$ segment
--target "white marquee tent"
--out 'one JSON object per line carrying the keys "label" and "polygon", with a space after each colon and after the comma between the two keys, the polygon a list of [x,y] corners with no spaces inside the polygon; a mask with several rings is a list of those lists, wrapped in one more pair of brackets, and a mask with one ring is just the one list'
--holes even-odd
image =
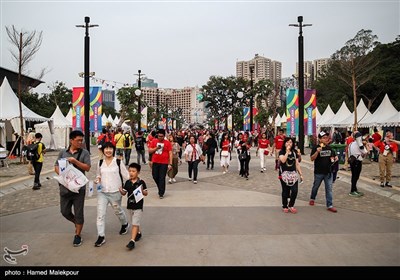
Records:
{"label": "white marquee tent", "polygon": [[350,111],[346,105],[344,101],[343,101],[341,106],[337,112],[336,113],[334,117],[330,119],[325,122],[325,126],[333,127],[337,124],[341,123],[344,120],[350,117],[352,113]]}
{"label": "white marquee tent", "polygon": [[383,100],[377,109],[370,117],[366,118],[360,122],[359,126],[362,127],[385,126],[400,126],[399,118],[398,117],[399,113],[392,104],[389,99],[388,95],[386,94]]}
{"label": "white marquee tent", "polygon": [[321,116],[319,120],[317,117],[317,127],[321,127],[328,126],[330,125],[326,125],[333,117],[334,119],[335,114],[332,110],[330,106],[331,105],[328,105],[324,112]]}
{"label": "white marquee tent", "polygon": [[[371,114],[365,104],[362,99],[361,99],[357,107],[357,122],[358,124],[362,121],[366,119],[371,116]],[[341,121],[332,125],[335,127],[349,127],[353,126],[354,122],[354,111],[351,115]]]}
{"label": "white marquee tent", "polygon": [[[57,106],[51,117],[53,121],[54,140],[56,149],[62,149],[68,147],[69,143],[69,134],[72,129],[72,120],[68,120],[63,114],[58,106]],[[35,125],[35,131],[41,133],[43,136],[42,142],[44,143],[46,147],[50,147],[50,140],[52,136],[47,122]]]}
{"label": "white marquee tent", "polygon": [[[20,126],[19,99],[12,89],[6,77],[5,77],[2,84],[0,88],[0,140],[2,145],[5,146],[6,144],[6,137],[11,140],[11,136],[14,131],[21,135]],[[49,119],[42,116],[32,111],[22,103],[22,115],[24,120],[24,130],[26,132],[25,121],[49,121]]]}

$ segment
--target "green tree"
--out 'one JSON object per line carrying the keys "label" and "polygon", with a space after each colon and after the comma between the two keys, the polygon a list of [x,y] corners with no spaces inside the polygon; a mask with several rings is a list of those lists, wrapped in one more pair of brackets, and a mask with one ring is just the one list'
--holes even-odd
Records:
{"label": "green tree", "polygon": [[[248,88],[249,82],[241,77],[237,78],[233,76],[226,77],[216,76],[211,76],[207,84],[202,86],[203,96],[202,102],[206,102],[205,107],[209,109],[210,113],[209,118],[213,117],[219,120],[223,117],[226,117],[232,113],[234,124],[241,123],[242,115],[242,106],[246,99],[251,95],[250,91],[246,92],[246,88]],[[239,92],[241,92],[245,95],[241,98]]]}
{"label": "green tree", "polygon": [[129,120],[130,122],[131,130],[134,131],[135,123],[138,123],[139,116],[137,103],[138,99],[138,98],[135,94],[135,90],[139,88],[135,87],[124,87],[120,89],[119,89],[117,93],[117,97],[120,103],[121,108],[120,111],[121,116],[120,117],[120,123],[117,125],[121,125],[125,120]]}
{"label": "green tree", "polygon": [[60,81],[56,81],[53,85],[47,87],[51,90],[51,93],[46,95],[45,96],[54,111],[57,105],[60,109],[64,115],[65,116],[68,112],[72,105],[72,90],[66,87],[64,82]]}
{"label": "green tree", "polygon": [[[26,69],[28,64],[39,50],[42,42],[42,31],[40,32],[35,31],[31,32],[23,31],[18,31],[13,24],[11,27],[7,26],[6,28],[6,32],[10,42],[17,48],[18,52],[10,50],[12,56],[14,60],[18,66],[18,94],[19,102],[20,124],[20,136],[23,137],[24,135],[23,125],[22,102],[22,93],[25,89],[22,88],[21,77],[23,73]],[[20,162],[22,162],[22,154],[21,152]],[[41,77],[44,74],[44,70],[42,70]],[[22,140],[21,142],[21,150],[22,148]]]}
{"label": "green tree", "polygon": [[117,110],[116,112],[115,108],[110,107],[106,105],[105,104],[104,102],[102,105],[102,114],[105,114],[106,116],[110,115],[110,114],[115,116],[117,114]]}
{"label": "green tree", "polygon": [[353,129],[357,130],[357,89],[372,79],[375,73],[372,70],[380,63],[370,53],[379,43],[376,35],[373,35],[371,30],[365,30],[363,29],[358,32],[354,38],[346,42],[345,46],[333,54],[332,57],[333,62],[331,67],[335,70],[337,77],[347,85],[351,87],[353,96],[354,120]]}

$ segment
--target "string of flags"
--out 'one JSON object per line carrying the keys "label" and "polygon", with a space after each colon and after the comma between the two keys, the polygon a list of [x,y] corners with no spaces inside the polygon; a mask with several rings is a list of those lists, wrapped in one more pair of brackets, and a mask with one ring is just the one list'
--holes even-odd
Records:
{"label": "string of flags", "polygon": [[108,80],[92,76],[91,79],[93,81],[97,83],[101,83],[104,87],[104,84],[107,88],[110,87],[113,89],[119,89],[123,87],[133,87],[134,85],[129,83],[125,83],[121,82]]}

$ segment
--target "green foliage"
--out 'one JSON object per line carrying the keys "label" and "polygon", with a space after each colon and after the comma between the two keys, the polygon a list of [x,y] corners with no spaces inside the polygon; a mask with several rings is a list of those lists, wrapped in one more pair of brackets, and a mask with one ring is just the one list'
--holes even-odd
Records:
{"label": "green foliage", "polygon": [[[387,44],[381,44],[375,40],[378,38],[369,30],[362,30],[357,33],[356,37],[348,41],[343,48],[332,55],[333,59],[323,73],[321,73],[321,78],[312,85],[317,91],[317,100],[319,111],[323,113],[329,103],[334,112],[338,110],[343,100],[353,112],[354,104],[354,92],[356,95],[356,102],[363,98],[365,103],[372,113],[375,111],[387,93],[390,99],[397,110],[400,110],[400,99],[396,97],[400,91],[400,56],[400,41],[398,36],[395,42]],[[353,82],[352,77],[354,78],[356,92],[353,91]]]}
{"label": "green foliage", "polygon": [[107,116],[111,114],[113,116],[117,115],[117,110],[116,112],[115,108],[110,107],[106,105],[103,102],[102,107],[102,113],[106,115]]}

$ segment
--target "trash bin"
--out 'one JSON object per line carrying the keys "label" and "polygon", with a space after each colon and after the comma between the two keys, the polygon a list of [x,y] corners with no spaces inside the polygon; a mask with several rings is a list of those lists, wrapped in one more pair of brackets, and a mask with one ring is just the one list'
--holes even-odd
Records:
{"label": "trash bin", "polygon": [[330,144],[331,148],[335,151],[339,159],[339,164],[344,164],[345,162],[345,151],[346,145],[344,144]]}

